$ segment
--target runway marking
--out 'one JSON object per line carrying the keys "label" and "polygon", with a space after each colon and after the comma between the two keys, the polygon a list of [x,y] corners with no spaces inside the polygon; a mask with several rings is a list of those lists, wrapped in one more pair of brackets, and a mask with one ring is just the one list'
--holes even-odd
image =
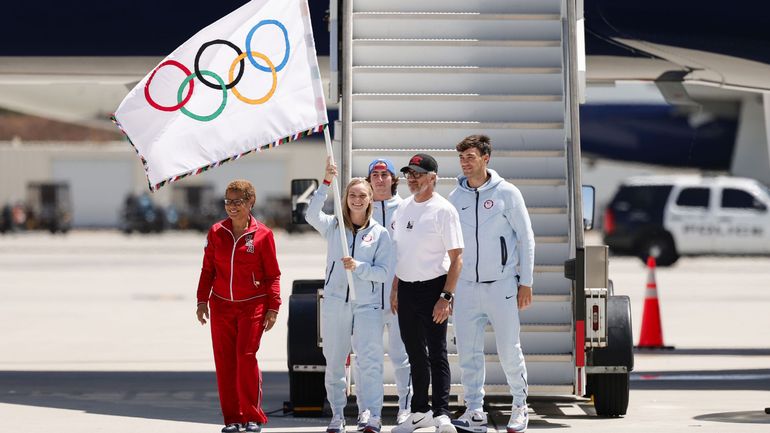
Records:
{"label": "runway marking", "polygon": [[715,381],[738,380],[763,380],[770,379],[770,374],[688,374],[668,375],[646,374],[631,374],[631,381],[689,381],[700,380]]}
{"label": "runway marking", "polygon": [[557,403],[556,405],[563,415],[568,416],[584,416],[588,414],[577,404],[575,403]]}

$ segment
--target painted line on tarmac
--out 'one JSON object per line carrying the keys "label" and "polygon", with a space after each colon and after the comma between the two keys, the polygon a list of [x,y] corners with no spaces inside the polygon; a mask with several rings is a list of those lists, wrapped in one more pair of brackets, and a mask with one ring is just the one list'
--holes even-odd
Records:
{"label": "painted line on tarmac", "polygon": [[670,375],[644,374],[632,374],[630,379],[633,381],[693,381],[697,380],[716,381],[749,380],[765,380],[770,379],[770,374],[692,374]]}

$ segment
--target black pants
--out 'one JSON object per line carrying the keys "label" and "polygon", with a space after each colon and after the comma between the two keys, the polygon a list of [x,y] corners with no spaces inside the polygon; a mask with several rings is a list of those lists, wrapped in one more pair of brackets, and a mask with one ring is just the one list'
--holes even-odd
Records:
{"label": "black pants", "polygon": [[428,400],[428,389],[432,378],[432,408],[434,416],[449,415],[450,373],[446,345],[447,321],[437,324],[433,322],[433,309],[444,287],[446,274],[432,280],[419,282],[407,282],[399,280],[398,289],[398,317],[402,339],[409,357],[413,387],[413,396],[411,404],[411,412],[426,412],[431,409]]}

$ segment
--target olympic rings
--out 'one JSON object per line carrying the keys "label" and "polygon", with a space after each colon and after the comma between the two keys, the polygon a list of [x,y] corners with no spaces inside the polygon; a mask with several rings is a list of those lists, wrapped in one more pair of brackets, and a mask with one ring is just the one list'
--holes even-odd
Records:
{"label": "olympic rings", "polygon": [[159,105],[151,98],[149,90],[150,85],[155,75],[159,69],[166,65],[175,66],[182,70],[186,75],[190,75],[191,73],[189,69],[180,63],[174,60],[167,60],[159,65],[151,74],[145,85],[144,91],[145,97],[149,104],[158,110],[170,112],[178,110],[188,102],[192,96],[193,88],[194,83],[190,82],[190,89],[186,97],[182,100],[176,105],[169,107]]}
{"label": "olympic rings", "polygon": [[[265,61],[268,65],[270,69],[269,70],[272,74],[272,86],[269,92],[261,98],[257,99],[250,99],[242,96],[238,90],[234,87],[231,89],[234,95],[240,100],[246,103],[254,105],[263,103],[270,99],[276,90],[277,84],[277,69],[266,55],[255,51],[252,51],[247,53],[256,56]],[[246,53],[242,53],[234,60],[229,71],[228,78],[231,82],[233,79],[233,75],[235,67],[238,63],[243,61],[243,58],[247,55]],[[181,93],[179,95],[181,98]]]}
{"label": "olympic rings", "polygon": [[[168,112],[179,110],[185,115],[195,120],[205,122],[215,119],[223,112],[227,104],[227,90],[231,90],[238,100],[251,105],[263,104],[272,98],[277,88],[278,81],[277,75],[287,64],[291,52],[287,29],[280,21],[270,19],[260,21],[248,32],[245,43],[246,47],[245,53],[236,45],[229,41],[221,39],[217,39],[206,42],[199,47],[194,59],[194,72],[176,60],[167,60],[163,62],[154,69],[145,83],[144,90],[145,99],[155,109]],[[172,106],[164,106],[157,103],[150,95],[150,85],[157,72],[164,66],[175,66],[187,75],[180,85],[177,92],[177,104]],[[275,25],[283,32],[285,47],[284,57],[278,67],[264,54],[250,49],[253,35],[263,25]],[[272,76],[272,84],[270,89],[263,97],[256,99],[251,99],[244,96],[235,88],[243,77],[245,69],[245,57],[248,57],[252,65],[261,71],[270,72]],[[200,69],[200,61],[203,53],[210,45],[223,44],[233,49],[237,54],[235,60],[231,63],[228,74],[228,84],[221,77],[212,71]],[[222,101],[219,107],[212,113],[208,115],[199,115],[191,112],[184,107],[190,100],[193,94],[195,77],[207,87],[217,90],[222,89]],[[267,67],[258,64],[255,57],[259,58],[266,63]],[[203,76],[212,77],[218,84],[209,81]],[[183,97],[183,93],[189,82],[189,89]],[[235,70],[239,63],[240,68],[236,77]]]}
{"label": "olympic rings", "polygon": [[[213,113],[207,116],[196,115],[183,107],[179,108],[182,113],[193,119],[205,122],[212,120],[219,116],[225,108],[227,100],[227,89],[223,79],[213,72],[206,70],[201,70],[200,74],[210,76],[215,79],[219,83],[222,90],[223,97],[222,102],[217,110]],[[181,101],[184,87],[186,86],[188,82],[192,85],[191,80],[196,77],[197,73],[189,75],[181,84],[178,90],[177,96],[177,100]]]}
{"label": "olympic rings", "polygon": [[[194,66],[195,73],[198,79],[206,86],[218,90],[220,86],[211,83],[204,78],[199,68],[200,57],[205,49],[210,46],[216,44],[224,44],[234,49],[238,55],[242,54],[241,49],[231,42],[220,39],[205,42],[199,49],[195,57]],[[243,75],[245,67],[244,61],[241,59],[241,67],[235,80],[231,77],[228,79],[232,82],[226,85],[227,90],[233,87],[239,82]]]}
{"label": "olympic rings", "polygon": [[248,54],[249,59],[253,66],[264,72],[268,72],[271,70],[258,64],[251,54],[251,42],[253,35],[257,29],[264,25],[271,24],[275,25],[281,29],[284,35],[285,49],[284,57],[282,61],[275,69],[276,72],[281,71],[287,63],[290,53],[290,45],[288,37],[288,31],[282,23],[276,20],[262,20],[249,31],[246,40],[246,45],[245,50]]}

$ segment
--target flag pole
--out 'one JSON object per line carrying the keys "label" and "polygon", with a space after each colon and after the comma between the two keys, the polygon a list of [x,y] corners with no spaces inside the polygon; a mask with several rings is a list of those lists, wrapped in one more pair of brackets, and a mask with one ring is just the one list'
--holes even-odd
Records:
{"label": "flag pole", "polygon": [[[343,253],[343,258],[350,255],[346,237],[340,197],[340,192],[338,180],[339,176],[335,176],[332,180],[332,186],[334,201],[335,214],[338,224]],[[331,163],[334,164],[334,159],[332,146],[329,131],[329,127],[327,124],[324,130],[324,135],[327,153]],[[352,271],[346,269],[348,284],[351,290],[349,292],[351,301],[355,301],[355,287],[353,281]]]}

